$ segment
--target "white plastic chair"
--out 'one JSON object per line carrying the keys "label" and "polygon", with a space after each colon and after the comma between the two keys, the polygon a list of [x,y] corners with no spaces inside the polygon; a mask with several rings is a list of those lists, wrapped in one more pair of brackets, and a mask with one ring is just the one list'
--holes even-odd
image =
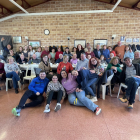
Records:
{"label": "white plastic chair", "polygon": [[114,75],[114,73],[107,78],[107,83],[105,85],[101,85],[102,89],[102,99],[105,100],[106,88],[106,86],[109,86],[110,90],[110,96],[112,96],[111,91],[111,81]]}
{"label": "white plastic chair", "polygon": [[[119,89],[117,98],[119,98],[119,94],[120,94],[121,87],[128,88],[126,87],[128,86],[123,83],[121,83]],[[140,100],[140,86],[139,86],[136,92],[137,95],[139,95],[139,102]]]}
{"label": "white plastic chair", "polygon": [[[8,81],[12,81],[12,78],[6,78],[6,91],[8,91]],[[21,91],[21,86],[20,81],[18,81],[19,88]]]}
{"label": "white plastic chair", "polygon": [[[29,69],[29,65],[26,70],[26,76],[24,78],[23,76],[23,81],[24,83],[24,80],[29,80],[29,84],[32,80],[32,79],[36,77],[35,70],[34,72],[34,67],[31,67],[31,76],[27,76],[27,75]],[[23,88],[24,88],[24,84],[23,84]]]}

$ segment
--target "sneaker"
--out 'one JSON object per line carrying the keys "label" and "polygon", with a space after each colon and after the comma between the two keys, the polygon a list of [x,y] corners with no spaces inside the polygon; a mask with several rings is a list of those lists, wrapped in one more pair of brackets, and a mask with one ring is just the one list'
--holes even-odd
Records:
{"label": "sneaker", "polygon": [[44,113],[46,113],[50,112],[49,104],[47,104],[45,108]]}
{"label": "sneaker", "polygon": [[101,108],[97,107],[96,110],[95,114],[96,112],[96,115],[99,115],[101,112]]}
{"label": "sneaker", "polygon": [[18,89],[15,89],[15,93],[18,94],[19,93]]}
{"label": "sneaker", "polygon": [[20,116],[20,113],[21,109],[18,109],[17,107],[12,109],[12,114],[18,117]]}
{"label": "sneaker", "polygon": [[90,95],[86,95],[86,96],[89,100],[91,97]]}
{"label": "sneaker", "polygon": [[98,97],[91,96],[90,100],[93,102],[99,101],[97,99],[97,98]]}
{"label": "sneaker", "polygon": [[59,103],[58,102],[54,110],[56,112],[61,109],[61,104]]}
{"label": "sneaker", "polygon": [[133,104],[128,103],[128,107],[126,108],[133,109]]}
{"label": "sneaker", "polygon": [[128,99],[127,101],[127,98],[119,98],[119,100],[123,103],[127,103]]}

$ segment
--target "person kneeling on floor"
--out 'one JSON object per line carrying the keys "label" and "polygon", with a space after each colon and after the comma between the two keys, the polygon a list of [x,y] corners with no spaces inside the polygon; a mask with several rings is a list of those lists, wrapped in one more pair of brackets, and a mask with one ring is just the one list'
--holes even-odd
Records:
{"label": "person kneeling on floor", "polygon": [[61,104],[62,104],[65,97],[65,93],[66,94],[64,89],[63,87],[58,80],[58,79],[57,75],[53,75],[51,83],[50,81],[47,88],[46,100],[47,104],[45,108],[44,113],[46,113],[50,112],[50,108],[49,108],[51,100],[53,99],[57,99],[57,103],[56,106],[54,110],[56,112],[61,109]]}
{"label": "person kneeling on floor", "polygon": [[131,59],[128,57],[127,56],[124,60],[125,64],[124,66],[120,77],[121,77],[121,83],[125,83],[127,86],[126,93],[123,98],[119,98],[119,100],[123,103],[127,103],[128,100],[128,108],[133,109],[133,105],[135,101],[135,97],[137,89],[140,84],[140,65],[138,64],[132,64],[132,59]]}
{"label": "person kneeling on floor", "polygon": [[[46,91],[48,83],[49,83],[49,79],[46,78],[46,74],[45,71],[41,70],[39,76],[39,77],[34,78],[30,84],[27,91],[25,92],[20,101],[18,106],[17,107],[12,109],[12,114],[14,114],[16,116],[20,116],[21,109],[28,107],[32,107],[36,106],[40,104],[44,101],[43,93]],[[32,102],[25,104],[28,98],[32,100]]]}

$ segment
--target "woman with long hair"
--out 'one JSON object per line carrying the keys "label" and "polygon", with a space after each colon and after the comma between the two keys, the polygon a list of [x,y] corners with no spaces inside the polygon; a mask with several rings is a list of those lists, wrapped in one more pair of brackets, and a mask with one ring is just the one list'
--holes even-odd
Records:
{"label": "woman with long hair", "polygon": [[76,51],[77,55],[77,58],[80,59],[81,59],[81,53],[85,52],[84,51],[84,50],[81,44],[78,44],[77,47],[77,53]]}

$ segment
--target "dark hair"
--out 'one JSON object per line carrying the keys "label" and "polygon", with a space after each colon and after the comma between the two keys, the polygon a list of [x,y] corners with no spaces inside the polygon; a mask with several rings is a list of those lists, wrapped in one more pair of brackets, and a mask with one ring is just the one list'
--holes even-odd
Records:
{"label": "dark hair", "polygon": [[79,51],[78,46],[81,45],[81,50],[85,50],[84,49],[81,44],[78,44],[77,47],[77,53]]}
{"label": "dark hair", "polygon": [[[33,48],[30,44],[29,46],[31,46],[31,47],[33,51]],[[28,47],[29,49],[29,51],[31,51],[29,47]]]}
{"label": "dark hair", "polygon": [[61,82],[63,78],[61,74],[63,71],[67,74],[66,80],[67,78],[68,80],[68,75],[66,71],[67,70],[62,70],[60,73],[60,82]]}
{"label": "dark hair", "polygon": [[130,51],[131,47],[127,45],[126,44],[124,52],[125,50],[126,52],[126,47],[128,47]]}
{"label": "dark hair", "polygon": [[125,57],[124,60],[125,62],[128,58],[130,61],[130,58],[129,57]]}
{"label": "dark hair", "polygon": [[[66,47],[65,50],[66,55],[67,54],[66,49],[69,49],[69,47]],[[68,51],[68,54],[70,54],[70,51]]]}
{"label": "dark hair", "polygon": [[72,50],[72,52],[74,52],[74,48],[75,48],[77,52],[77,48],[75,47],[73,47]]}
{"label": "dark hair", "polygon": [[46,74],[45,70],[41,70],[40,73],[45,73]]}
{"label": "dark hair", "polygon": [[85,52],[80,53],[86,55]]}
{"label": "dark hair", "polygon": [[60,48],[62,50],[60,51],[64,52],[63,48],[62,44],[60,47],[59,46],[57,50]]}
{"label": "dark hair", "polygon": [[97,62],[97,67],[99,64],[100,63],[98,58],[94,57],[93,56],[89,61],[89,68],[92,69],[94,68],[94,65],[90,62],[92,61],[90,60],[94,58]]}

